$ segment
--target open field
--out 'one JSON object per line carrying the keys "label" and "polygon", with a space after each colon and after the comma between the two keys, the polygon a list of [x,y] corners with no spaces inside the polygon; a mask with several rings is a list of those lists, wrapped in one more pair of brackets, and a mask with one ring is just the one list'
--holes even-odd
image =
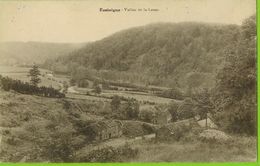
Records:
{"label": "open field", "polygon": [[[94,89],[86,88],[70,87],[68,91],[67,97],[71,98],[82,99],[94,100],[103,101],[109,101],[109,99],[107,99],[113,97],[112,96],[116,95],[127,98],[134,98],[139,101],[143,102],[147,101],[151,103],[162,104],[166,104],[172,101],[178,101],[172,99],[160,97],[147,93],[135,91],[111,90],[102,90],[101,94],[97,96],[81,95],[90,92]],[[17,79],[22,81],[29,82],[28,71],[31,69],[27,67],[4,66],[0,66],[0,74],[4,76],[7,76],[13,79]],[[53,87],[57,89],[61,89],[62,88],[62,84],[64,81],[69,82],[69,78],[63,75],[58,75],[54,74],[52,77],[47,75],[47,73],[52,73],[51,71],[43,69],[40,69],[42,75],[41,76],[41,82],[39,86]]]}
{"label": "open field", "polygon": [[67,93],[66,96],[67,98],[78,99],[86,100],[95,101],[104,101],[108,102],[112,100],[110,99],[99,97],[87,95],[74,93]]}
{"label": "open field", "polygon": [[[111,96],[117,95],[126,98],[134,98],[140,102],[144,103],[147,102],[157,104],[167,104],[171,102],[172,101],[178,102],[178,100],[168,99],[170,98],[159,97],[152,94],[143,92],[135,91],[113,90],[102,90],[102,92],[99,96],[91,92],[94,89],[88,88],[81,88],[73,86],[74,87],[69,87],[67,96],[68,98],[83,99],[91,100],[104,101],[110,101]],[[53,72],[48,70],[42,69],[40,69],[42,75],[40,77],[42,82],[38,85],[40,86],[53,87],[57,89],[62,89],[62,84],[65,80],[65,82],[69,82],[69,78],[67,76],[63,75],[58,75],[54,74],[50,76],[49,73]],[[7,76],[13,79],[17,79],[25,82],[29,82],[28,72],[30,69],[29,67],[25,67],[5,66],[0,66],[0,74],[4,76]],[[92,95],[85,95],[86,93],[90,93]]]}
{"label": "open field", "polygon": [[[0,66],[0,75],[5,76],[7,76],[13,79],[17,79],[25,82],[29,82],[30,78],[28,77],[28,73],[30,69],[29,67],[25,67],[7,66]],[[61,84],[65,81],[67,81],[68,83],[69,79],[67,77],[59,75],[55,75],[52,77],[45,74],[50,73],[51,73],[51,71],[44,69],[40,69],[40,71],[42,75],[40,76],[41,80],[39,86],[54,87],[52,88],[60,89],[62,85]]]}
{"label": "open field", "polygon": [[[173,101],[178,102],[180,101],[178,100],[177,100],[161,97],[156,96],[148,93],[140,92],[127,91],[115,90],[102,90],[102,91],[98,98],[102,98],[102,97],[106,98],[110,98],[116,95],[126,98],[133,98],[139,101],[140,102],[148,102],[158,104],[167,104]],[[74,94],[81,94],[82,98],[87,98],[82,96],[84,95],[82,94],[91,93],[92,89],[88,88],[82,88],[74,87],[70,87],[70,91],[68,92],[74,92]],[[93,98],[93,96],[89,97],[92,98]],[[76,96],[78,95],[73,95]],[[70,96],[69,94],[68,96]]]}

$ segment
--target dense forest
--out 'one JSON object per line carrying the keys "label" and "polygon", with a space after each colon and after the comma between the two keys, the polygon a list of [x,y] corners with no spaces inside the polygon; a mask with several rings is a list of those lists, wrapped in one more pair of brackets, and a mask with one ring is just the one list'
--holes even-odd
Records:
{"label": "dense forest", "polygon": [[182,86],[186,88],[189,86],[196,87],[196,86],[213,87],[214,83],[214,77],[218,69],[222,67],[225,56],[225,48],[233,45],[238,41],[239,26],[235,25],[228,25],[201,23],[185,22],[187,23],[163,23],[151,24],[146,26],[138,27],[121,31],[99,41],[93,42],[78,50],[71,52],[66,56],[60,57],[54,61],[47,61],[45,64],[46,67],[57,72],[66,72],[79,79],[85,78],[91,75],[97,76],[103,79],[128,82],[133,83],[138,83],[148,85],[158,85],[171,87]]}

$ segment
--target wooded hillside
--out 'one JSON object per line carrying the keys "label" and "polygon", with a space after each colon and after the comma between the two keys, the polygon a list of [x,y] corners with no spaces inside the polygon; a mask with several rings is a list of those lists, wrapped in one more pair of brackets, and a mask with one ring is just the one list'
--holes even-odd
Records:
{"label": "wooded hillside", "polygon": [[237,42],[239,26],[235,25],[226,25],[188,22],[186,23],[162,23],[152,24],[145,26],[133,28],[121,31],[99,41],[93,42],[78,50],[71,53],[67,56],[60,57],[54,61],[46,61],[45,66],[55,71],[66,71],[74,76],[79,74],[83,79],[87,75],[96,75],[109,80],[121,80],[136,83],[158,85],[162,85],[172,87],[185,85],[194,87],[201,86],[212,87],[214,84],[214,77],[218,69],[222,67],[223,60],[225,56],[225,49]]}

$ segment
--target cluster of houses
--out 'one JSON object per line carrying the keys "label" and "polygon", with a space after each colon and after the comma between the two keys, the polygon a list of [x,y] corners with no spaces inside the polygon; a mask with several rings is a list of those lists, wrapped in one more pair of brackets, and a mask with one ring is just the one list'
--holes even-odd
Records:
{"label": "cluster of houses", "polygon": [[156,131],[156,139],[161,140],[168,140],[172,138],[177,134],[178,130],[183,130],[186,128],[190,128],[188,129],[195,128],[206,129],[210,128],[213,129],[217,129],[217,125],[213,122],[211,114],[207,113],[206,118],[202,118],[198,115],[195,116],[195,117],[183,120],[181,120],[176,122],[172,122],[172,117],[168,110],[166,109],[163,111],[162,111],[153,118],[153,123],[159,125],[159,127]]}
{"label": "cluster of houses", "polygon": [[185,131],[179,131],[182,130],[195,128],[204,129],[217,129],[217,125],[214,123],[210,114],[207,114],[207,117],[204,119],[199,118],[201,117],[196,116],[196,117],[178,121],[176,122],[167,123],[163,125],[160,126],[156,132],[156,139],[159,140],[168,140],[175,139],[177,134],[178,136],[180,133],[181,132],[187,132]]}
{"label": "cluster of houses", "polygon": [[[158,126],[155,133],[156,137],[156,139],[161,140],[167,140],[175,136],[177,130],[180,130],[180,127],[184,127],[189,128],[196,127],[204,129],[209,128],[214,128],[216,129],[217,127],[212,120],[211,114],[207,114],[207,118],[203,119],[197,116],[193,118],[182,120],[176,122],[172,122],[171,115],[167,110],[164,110],[159,113],[155,114],[153,114],[153,118],[152,123],[154,123],[154,125]],[[123,125],[121,121],[117,120],[103,120],[92,124],[88,127],[91,127],[95,134],[93,138],[95,142],[96,141],[102,141],[114,138],[121,137],[123,133]]]}

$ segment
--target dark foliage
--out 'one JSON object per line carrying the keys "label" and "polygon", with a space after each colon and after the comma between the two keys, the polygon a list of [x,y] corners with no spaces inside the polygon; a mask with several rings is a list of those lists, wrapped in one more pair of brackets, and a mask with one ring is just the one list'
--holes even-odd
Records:
{"label": "dark foliage", "polygon": [[215,106],[215,117],[221,127],[225,129],[230,132],[239,133],[243,133],[251,135],[256,135],[256,126],[257,128],[256,117],[257,110],[256,103],[256,36],[256,16],[254,15],[243,22],[239,35],[239,39],[237,43],[231,47],[228,48],[225,52],[227,56],[227,62],[224,68],[218,73],[217,80],[217,85],[215,89],[214,97],[213,101]]}
{"label": "dark foliage", "polygon": [[179,105],[178,103],[173,102],[171,103],[170,104],[168,108],[168,112],[169,111],[172,117],[172,121],[174,122],[178,120],[178,110],[177,112]]}
{"label": "dark foliage", "polygon": [[100,85],[96,82],[94,82],[93,88],[93,92],[97,94],[100,94],[101,93],[101,89]]}
{"label": "dark foliage", "polygon": [[191,118],[195,116],[196,114],[195,110],[194,109],[194,104],[191,98],[186,98],[179,106],[177,110],[177,115],[179,120],[181,120]]}
{"label": "dark foliage", "polygon": [[139,114],[139,104],[137,100],[133,98],[130,98],[126,103],[124,108],[127,119],[137,119]]}
{"label": "dark foliage", "polygon": [[200,116],[201,120],[202,119],[206,118],[207,113],[212,113],[214,107],[213,104],[210,94],[209,90],[207,89],[203,89],[199,91],[197,91],[191,94],[191,96],[193,103],[193,107],[196,114]]}
{"label": "dark foliage", "polygon": [[120,106],[121,102],[121,100],[120,96],[116,95],[114,96],[113,96],[110,104],[111,108],[111,110],[118,110]]}
{"label": "dark foliage", "polygon": [[0,77],[0,82],[3,90],[8,91],[13,90],[20,93],[24,94],[28,94],[41,96],[46,97],[51,97],[60,98],[65,97],[65,95],[57,90],[51,87],[43,87],[45,86],[39,87],[30,84],[27,82],[23,82],[19,80],[14,80],[8,77]]}
{"label": "dark foliage", "polygon": [[28,77],[30,77],[30,82],[33,86],[37,86],[41,81],[40,76],[39,78],[40,74],[40,71],[38,66],[34,64],[30,70],[29,71]]}
{"label": "dark foliage", "polygon": [[112,146],[102,148],[100,149],[94,150],[80,158],[79,159],[80,162],[120,162],[137,156],[138,152],[138,149],[131,148],[128,144],[118,148],[110,147]]}

